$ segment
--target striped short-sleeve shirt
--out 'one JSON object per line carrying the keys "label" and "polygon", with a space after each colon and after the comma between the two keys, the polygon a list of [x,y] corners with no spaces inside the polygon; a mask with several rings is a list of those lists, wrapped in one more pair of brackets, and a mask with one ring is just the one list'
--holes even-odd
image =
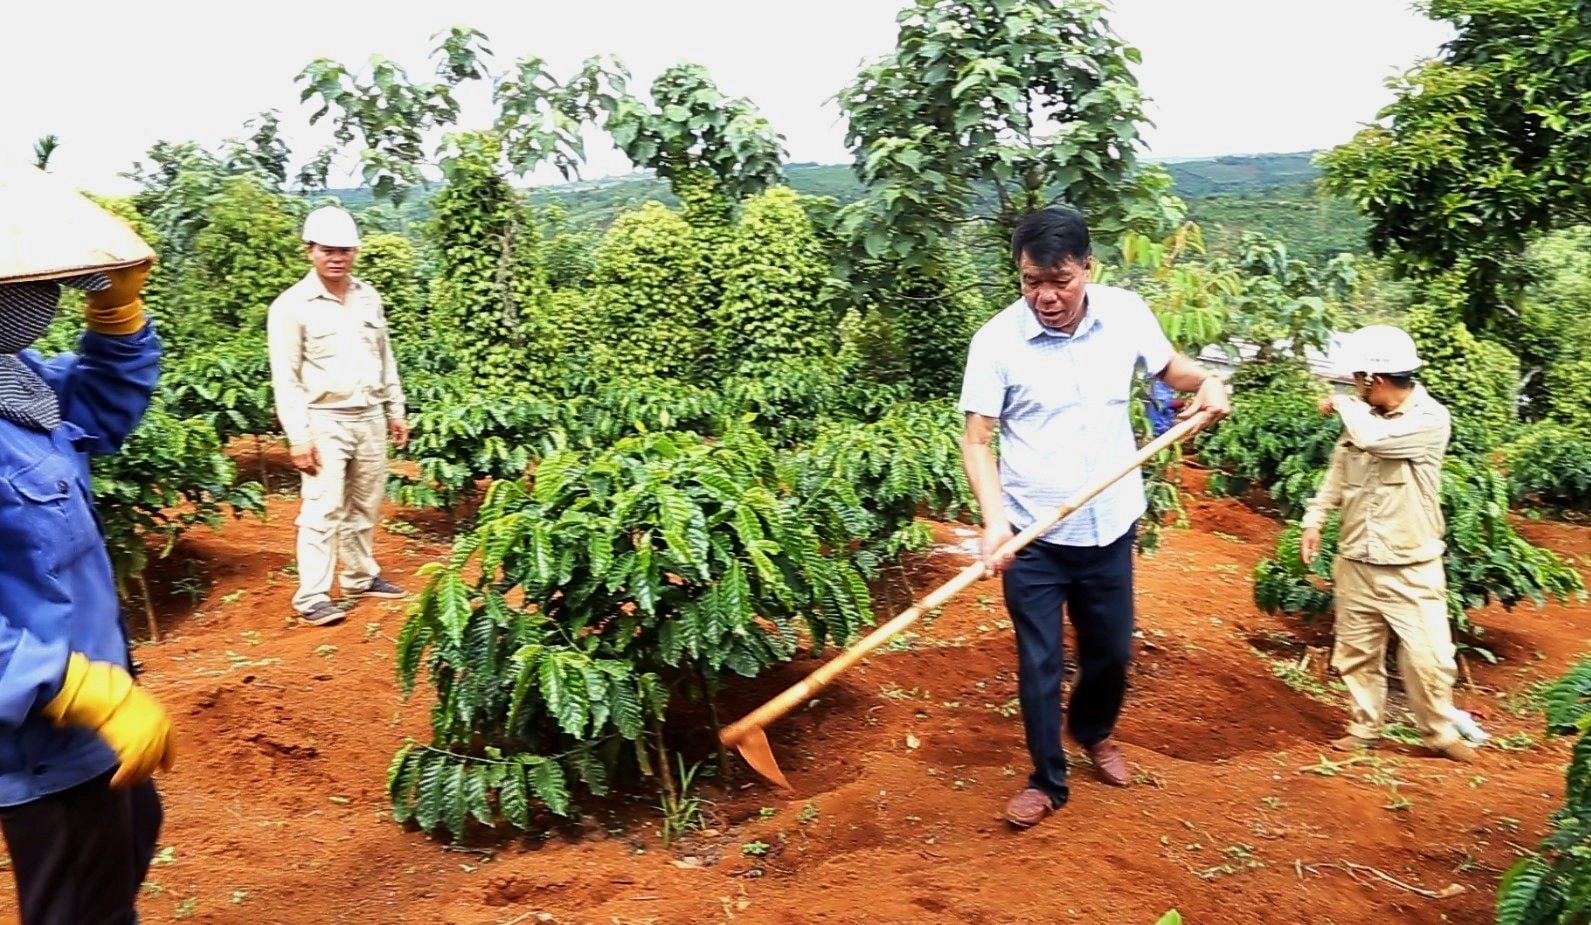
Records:
{"label": "striped short-sleeve shirt", "polygon": [[[1089,284],[1084,317],[1072,335],[1045,327],[1022,298],[982,325],[970,345],[959,405],[960,410],[999,420],[1000,472],[1007,517],[1018,532],[1130,462],[1138,450],[1128,411],[1135,371],[1140,363],[1151,376],[1163,372],[1173,357],[1173,348],[1143,298],[1122,288]],[[1141,474],[1135,469],[1042,537],[1047,542],[1075,546],[1105,546],[1123,536],[1147,509]]]}

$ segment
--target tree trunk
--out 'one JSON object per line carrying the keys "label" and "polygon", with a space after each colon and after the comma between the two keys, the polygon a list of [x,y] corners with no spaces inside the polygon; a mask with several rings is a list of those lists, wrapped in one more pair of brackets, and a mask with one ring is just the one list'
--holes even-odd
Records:
{"label": "tree trunk", "polygon": [[145,574],[140,570],[137,579],[150,634],[151,642],[159,642],[159,630],[156,615],[153,607],[151,594]]}

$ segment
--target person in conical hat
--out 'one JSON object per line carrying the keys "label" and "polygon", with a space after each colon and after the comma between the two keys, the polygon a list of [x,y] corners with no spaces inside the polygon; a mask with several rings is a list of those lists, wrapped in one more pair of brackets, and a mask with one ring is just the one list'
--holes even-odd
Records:
{"label": "person in conical hat", "polygon": [[[161,345],[139,297],[151,267],[147,246],[125,247],[130,229],[73,191],[54,191],[44,176],[9,170],[0,176],[0,266],[0,620],[0,827],[9,853],[21,925],[80,925],[136,922],[135,904],[162,826],[162,806],[151,776],[175,759],[171,723],[160,703],[135,681],[110,562],[94,508],[88,457],[116,452],[144,415],[157,382]],[[86,292],[85,328],[75,352],[47,359],[31,348],[55,319],[63,286]]]}

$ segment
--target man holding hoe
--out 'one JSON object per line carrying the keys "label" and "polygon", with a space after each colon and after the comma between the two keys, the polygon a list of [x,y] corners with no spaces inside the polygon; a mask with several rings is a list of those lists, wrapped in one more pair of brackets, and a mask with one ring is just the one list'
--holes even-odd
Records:
{"label": "man holding hoe", "polygon": [[[988,575],[1002,574],[1005,603],[1015,626],[1019,666],[1019,696],[1033,769],[1026,787],[1007,803],[1006,819],[1019,829],[1035,825],[1068,801],[1067,764],[1062,744],[1063,607],[1069,614],[1076,633],[1078,674],[1068,711],[1071,732],[1106,783],[1123,787],[1130,781],[1124,756],[1110,738],[1124,699],[1134,630],[1133,561],[1137,521],[1147,509],[1141,474],[1135,469],[1011,558],[996,553],[1016,534],[1094,483],[1130,464],[1138,451],[1129,413],[1135,371],[1139,364],[1174,390],[1194,393],[1178,417],[1207,413],[1213,422],[1231,411],[1224,381],[1173,349],[1145,301],[1128,291],[1090,283],[1093,263],[1089,233],[1082,216],[1072,209],[1049,208],[1025,217],[1014,232],[1011,251],[1020,274],[1022,297],[981,327],[971,342],[959,405],[967,417],[962,443],[963,463],[985,520],[981,548]],[[998,431],[1000,450],[998,463],[991,442]]]}

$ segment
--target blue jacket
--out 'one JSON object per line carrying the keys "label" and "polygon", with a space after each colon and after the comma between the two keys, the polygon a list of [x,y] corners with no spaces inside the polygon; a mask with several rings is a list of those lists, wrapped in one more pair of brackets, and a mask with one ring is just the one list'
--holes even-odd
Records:
{"label": "blue jacket", "polygon": [[80,651],[90,660],[109,661],[131,669],[111,564],[93,503],[88,457],[114,453],[143,417],[157,381],[161,345],[151,325],[128,337],[84,333],[77,352],[46,361],[30,350],[21,356],[59,395],[63,422],[49,434],[0,420],[0,807],[17,805],[81,784],[116,766],[115,754],[89,729],[57,727],[39,712],[59,691],[70,652]]}

